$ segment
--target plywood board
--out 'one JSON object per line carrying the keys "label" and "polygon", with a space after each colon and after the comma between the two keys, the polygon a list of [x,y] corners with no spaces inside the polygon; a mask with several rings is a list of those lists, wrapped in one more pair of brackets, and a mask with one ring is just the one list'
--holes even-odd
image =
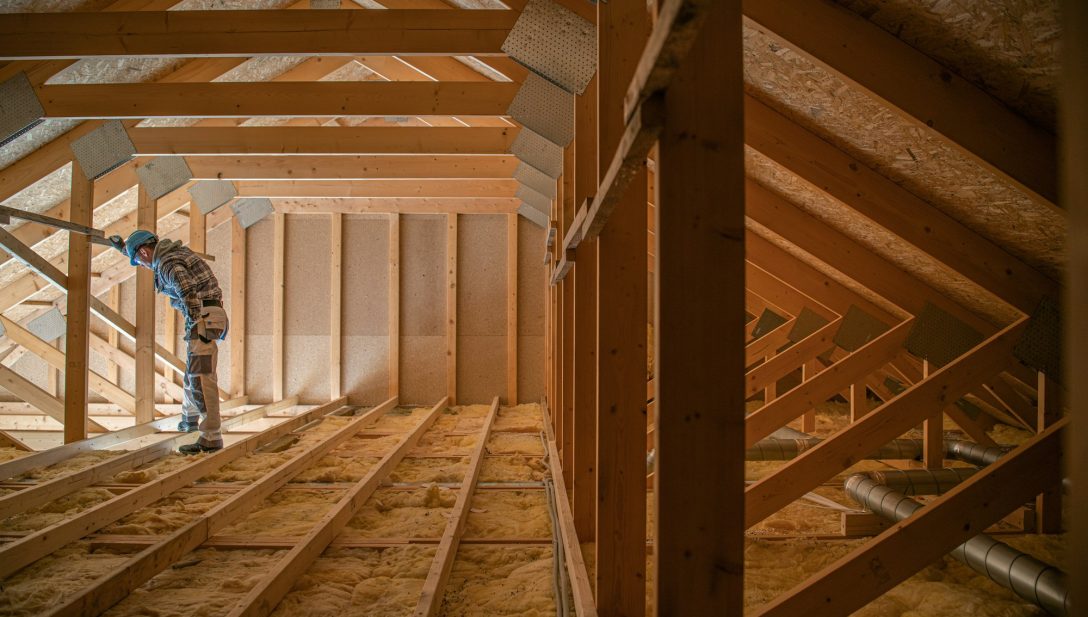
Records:
{"label": "plywood board", "polygon": [[458,391],[458,404],[484,404],[497,395],[502,396],[506,387],[506,351],[505,336],[472,336],[458,335],[459,359],[457,369]]}
{"label": "plywood board", "polygon": [[284,356],[285,396],[297,394],[302,402],[318,402],[329,398],[328,380],[330,315],[328,306],[330,293],[329,228],[327,219],[321,216],[293,215],[286,222],[284,243]]}
{"label": "plywood board", "polygon": [[[545,267],[542,262],[541,253],[544,242],[545,230],[534,225],[518,225],[518,336],[544,336],[544,313]],[[530,368],[519,365],[519,375],[529,372]],[[524,396],[518,396],[524,401],[537,400]]]}
{"label": "plywood board", "polygon": [[446,339],[444,335],[434,336],[414,336],[401,336],[401,361],[400,398],[402,404],[422,404],[442,398],[446,393]]}
{"label": "plywood board", "polygon": [[[385,336],[388,332],[388,274],[389,223],[387,215],[345,215],[343,222],[343,304],[342,327],[344,336]],[[345,343],[343,350],[345,357],[352,352]]]}
{"label": "plywood board", "polygon": [[347,335],[343,337],[342,382],[343,394],[348,397],[350,405],[374,405],[387,399],[388,377],[388,338],[384,335],[377,336],[369,335]]}
{"label": "plywood board", "polygon": [[[506,331],[506,215],[477,215],[460,217],[458,240],[458,336],[504,336]],[[478,402],[488,402],[499,392],[492,392]]]}
{"label": "plywood board", "polygon": [[[445,215],[403,215],[401,221],[401,337],[428,336],[443,336],[445,332],[445,292],[446,226]],[[411,365],[402,357],[402,370],[411,371]],[[440,398],[443,394],[437,394],[434,399]]]}
{"label": "plywood board", "polygon": [[[271,314],[272,299],[273,241],[273,224],[270,218],[246,229],[246,244],[247,248],[246,263],[246,296],[247,300],[246,313],[246,322],[247,344],[250,335],[270,335],[272,331]],[[260,356],[252,357],[247,352],[247,366],[251,357],[259,361]]]}
{"label": "plywood board", "polygon": [[518,335],[518,392],[519,402],[536,402],[541,400],[544,394],[545,359],[544,354],[544,335]]}

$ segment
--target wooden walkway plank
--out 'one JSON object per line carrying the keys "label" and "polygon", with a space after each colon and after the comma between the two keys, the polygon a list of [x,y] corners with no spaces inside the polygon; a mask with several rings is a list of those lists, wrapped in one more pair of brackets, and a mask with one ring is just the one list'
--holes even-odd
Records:
{"label": "wooden walkway plank", "polygon": [[[175,436],[120,455],[84,469],[60,476],[26,489],[0,497],[0,520],[43,504],[91,485],[109,479],[119,473],[151,462],[167,455],[181,445],[195,442],[200,434],[195,432]],[[232,427],[241,425],[265,417],[272,406],[265,406],[223,420],[222,428],[225,432]],[[291,405],[296,404],[298,399],[291,399]],[[176,421],[176,417],[163,420]]]}
{"label": "wooden walkway plank", "polygon": [[291,418],[261,433],[256,434],[144,485],[81,512],[75,516],[50,525],[14,542],[0,546],[0,578],[4,578],[63,546],[123,518],[129,514],[158,500],[311,421],[338,409],[346,404],[346,398],[341,398]]}
{"label": "wooden walkway plank", "polygon": [[438,614],[442,601],[445,586],[448,580],[468,517],[469,505],[475,491],[485,452],[486,446],[499,405],[499,399],[496,395],[492,403],[462,482],[457,499],[454,505],[426,579],[414,613],[415,617],[432,617]]}
{"label": "wooden walkway plank", "polygon": [[362,478],[351,487],[310,531],[279,561],[229,613],[229,617],[263,617],[270,614],[291,588],[293,582],[307,570],[341,531],[380,485],[383,479],[393,470],[433,424],[447,406],[449,398],[445,397],[432,408],[421,423],[407,435]]}
{"label": "wooden walkway plank", "polygon": [[309,447],[267,473],[263,477],[157,542],[144,549],[108,574],[95,580],[92,585],[47,613],[50,617],[98,616],[123,599],[136,588],[205,542],[219,530],[225,528],[241,518],[306,468],[358,433],[364,425],[393,409],[398,399],[394,397],[360,415],[339,430]]}

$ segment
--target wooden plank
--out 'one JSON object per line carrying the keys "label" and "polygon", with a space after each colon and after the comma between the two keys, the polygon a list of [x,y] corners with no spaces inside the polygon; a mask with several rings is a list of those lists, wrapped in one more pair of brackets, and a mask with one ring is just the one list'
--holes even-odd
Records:
{"label": "wooden plank", "polygon": [[400,221],[400,215],[392,212],[389,216],[389,260],[388,283],[388,343],[389,349],[388,370],[389,374],[388,392],[391,397],[399,393],[400,371]]}
{"label": "wooden plank", "polygon": [[[781,469],[749,486],[745,492],[746,527],[751,527],[833,476],[918,424],[943,402],[958,399],[977,384],[1003,369],[1005,359],[1019,339],[1027,322],[1026,318],[1015,322],[898,396],[791,461]],[[836,368],[834,364],[820,375],[829,374]]]}
{"label": "wooden plank", "polygon": [[[1036,528],[1037,533],[1051,534],[1062,533],[1062,487],[1059,481],[1049,486],[1044,484],[1045,490],[1035,498]],[[1036,431],[1040,434],[1063,418],[1063,399],[1061,387],[1056,381],[1043,373],[1039,373],[1038,386],[1039,399]]]}
{"label": "wooden plank", "polygon": [[[0,365],[0,386],[7,390],[13,395],[35,407],[54,419],[63,424],[66,418],[65,409],[65,401],[58,399],[6,366]],[[85,423],[95,432],[109,432],[106,428],[91,420],[85,419]]]}
{"label": "wooden plank", "polygon": [[271,494],[285,485],[295,476],[359,432],[364,425],[392,409],[397,401],[393,398],[357,417],[340,429],[308,446],[257,480],[165,537],[158,540],[108,573],[96,579],[90,586],[67,598],[47,613],[49,617],[99,615],[123,599],[139,586],[204,543],[217,531],[225,528],[245,516]]}
{"label": "wooden plank", "polygon": [[448,399],[443,398],[412,431],[403,437],[394,449],[383,456],[367,474],[346,491],[336,503],[286,555],[276,563],[232,609],[228,617],[262,617],[270,614],[283,597],[290,591],[293,582],[309,568],[379,486],[381,482],[400,462],[438,418],[441,412],[447,407]]}
{"label": "wooden plank", "polygon": [[[111,382],[115,384],[120,384],[120,368],[117,362],[112,359],[107,359],[107,369],[106,378]],[[108,306],[115,311],[120,311],[120,285],[110,288],[108,295]],[[110,328],[107,335],[109,345],[119,350],[119,336],[116,330]]]}
{"label": "wooden plank", "polygon": [[242,396],[245,392],[245,342],[246,326],[245,315],[247,278],[246,273],[246,231],[236,219],[231,222],[231,245],[230,342],[230,391],[233,396]]}
{"label": "wooden plank", "polygon": [[341,374],[342,370],[341,351],[342,281],[342,214],[332,214],[330,218],[330,323],[329,346],[330,353],[329,364],[329,385],[331,397],[339,397],[341,392]]}
{"label": "wooden plank", "polygon": [[[137,266],[136,279],[135,342],[134,352],[135,362],[135,390],[137,423],[148,422],[154,418],[155,330],[156,326],[155,313],[155,289],[154,272],[147,268]],[[144,186],[138,187],[137,228],[156,233],[155,200],[149,196]]]}
{"label": "wooden plank", "polygon": [[512,179],[364,179],[360,180],[307,180],[303,181],[285,180],[240,180],[235,183],[240,197],[299,198],[359,197],[418,198],[514,198],[518,182]]}
{"label": "wooden plank", "polygon": [[[311,180],[424,178],[435,179],[478,179],[511,178],[517,166],[516,156],[502,154],[456,155],[434,154],[360,154],[353,152],[349,154],[333,155],[278,156],[265,155],[251,156],[184,156],[194,179],[249,180],[274,180],[278,179]],[[240,128],[241,132],[254,129]]]}
{"label": "wooden plank", "polygon": [[747,447],[768,436],[776,430],[878,368],[894,357],[901,347],[913,325],[913,320],[908,320],[891,329],[783,395],[770,404],[763,406],[748,416],[745,428],[746,436],[745,442]]}
{"label": "wooden plank", "polygon": [[[90,345],[92,350],[129,373],[135,373],[135,359],[123,350],[110,344],[105,340],[92,333],[90,337]],[[171,381],[165,376],[157,372],[154,377],[157,388],[165,397],[170,397],[176,400],[181,400],[183,393],[182,387]],[[176,375],[173,371],[168,369],[164,372],[171,376]],[[129,267],[126,261],[125,266]]]}
{"label": "wooden plank", "polygon": [[[966,79],[956,74],[878,25],[847,9],[830,3],[799,0],[744,2],[744,12],[749,24],[770,35],[863,92],[875,97],[919,130],[934,136],[972,160],[1009,181],[1039,204],[1053,209],[1057,201],[1056,148],[1054,136],[1038,128]],[[1003,131],[992,131],[993,126],[1003,126]]]}
{"label": "wooden plank", "polygon": [[129,135],[139,155],[254,154],[296,155],[423,154],[462,155],[505,155],[520,130],[514,127],[393,127],[375,126],[301,127],[297,126],[247,127],[150,127],[129,129]]}
{"label": "wooden plank", "polygon": [[446,252],[447,260],[446,320],[447,324],[446,330],[447,342],[446,351],[447,355],[446,370],[447,394],[451,404],[456,404],[457,382],[457,319],[458,297],[458,267],[457,263],[458,245],[458,216],[455,212],[447,216]]}
{"label": "wooden plank", "polygon": [[748,398],[769,387],[807,362],[835,347],[834,338],[842,324],[842,318],[837,318],[802,340],[770,358],[759,366],[745,373],[745,382],[744,397]]}
{"label": "wooden plank", "polygon": [[518,404],[518,232],[519,216],[515,214],[507,214],[507,243],[506,262],[507,272],[506,349],[507,376],[506,399],[507,404],[512,406]]}
{"label": "wooden plank", "polygon": [[455,502],[449,514],[447,523],[423,586],[420,596],[413,614],[417,617],[433,617],[437,615],[442,604],[443,595],[468,518],[469,507],[476,488],[483,461],[483,456],[499,405],[499,397],[496,396],[485,419],[476,445],[473,450]]}
{"label": "wooden plank", "polygon": [[1064,419],[930,503],[911,517],[894,525],[870,542],[864,544],[825,568],[805,582],[760,608],[755,614],[761,617],[781,617],[803,614],[815,617],[849,614],[881,595],[1024,503],[1040,486],[1060,482],[1060,462],[1061,442],[1070,420]]}
{"label": "wooden plank", "polygon": [[427,214],[516,214],[520,201],[515,197],[445,197],[441,198],[427,197],[313,197],[303,199],[281,198],[271,198],[275,210],[291,214],[348,213]]}
{"label": "wooden plank", "polygon": [[274,399],[282,398],[284,386],[284,318],[285,270],[285,238],[286,216],[282,213],[274,213],[273,261],[273,277],[272,286],[273,290],[272,315],[272,390]]}
{"label": "wooden plank", "polygon": [[[77,234],[69,234],[68,272],[64,280],[67,296],[65,364],[64,443],[78,441],[87,437],[88,370],[89,358],[91,250],[89,237]],[[87,226],[93,225],[93,181],[87,178],[79,164],[73,161],[71,177],[70,221]]]}
{"label": "wooden plank", "polygon": [[15,541],[0,546],[0,576],[5,577],[68,543],[100,529],[140,508],[148,505],[274,440],[323,415],[344,406],[345,399],[339,399],[289,419],[261,433],[256,434],[172,472],[119,496],[82,511],[76,515],[43,528]]}
{"label": "wooden plank", "polygon": [[[743,613],[744,521],[737,504],[743,501],[745,400],[742,393],[744,300],[745,261],[744,224],[744,156],[742,110],[743,72],[739,1],[713,3],[690,51],[673,76],[666,98],[666,121],[659,146],[656,211],[658,311],[656,339],[656,413],[654,592],[655,615],[739,614]],[[764,365],[762,373],[806,343],[808,338]]]}
{"label": "wooden plank", "polygon": [[0,430],[0,445],[17,450],[31,452],[34,450],[24,443],[7,432]]}
{"label": "wooden plank", "polygon": [[98,56],[198,57],[272,55],[358,55],[362,54],[497,55],[518,14],[505,10],[485,10],[472,12],[423,10],[389,10],[361,17],[360,13],[346,10],[241,10],[223,14],[207,11],[159,11],[4,15],[0,20],[3,43],[0,47],[0,60],[76,58]]}
{"label": "wooden plank", "polygon": [[47,118],[68,118],[72,119],[174,117],[208,118],[227,117],[453,115],[504,115],[518,88],[517,84],[498,82],[324,82],[220,82],[196,84],[136,83],[82,85],[47,85],[36,90]]}

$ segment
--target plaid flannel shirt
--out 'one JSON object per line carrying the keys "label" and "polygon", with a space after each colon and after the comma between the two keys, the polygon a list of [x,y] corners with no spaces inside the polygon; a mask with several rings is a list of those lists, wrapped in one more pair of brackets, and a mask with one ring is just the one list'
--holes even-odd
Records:
{"label": "plaid flannel shirt", "polygon": [[222,301],[222,292],[212,271],[206,262],[187,247],[168,241],[161,241],[153,261],[156,290],[170,298],[171,305],[186,317],[186,326],[191,327],[200,316],[204,300],[215,300]]}

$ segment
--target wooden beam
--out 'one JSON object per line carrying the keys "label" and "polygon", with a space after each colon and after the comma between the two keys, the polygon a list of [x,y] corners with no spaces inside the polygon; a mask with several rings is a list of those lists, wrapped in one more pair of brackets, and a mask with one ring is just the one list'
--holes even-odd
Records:
{"label": "wooden beam", "polygon": [[242,155],[247,154],[290,155],[427,154],[456,155],[504,155],[520,130],[514,127],[386,127],[378,126],[302,127],[296,126],[246,127],[160,127],[130,128],[128,133],[139,155]]}
{"label": "wooden beam", "polygon": [[507,250],[506,259],[507,269],[506,346],[507,379],[506,398],[507,405],[518,405],[518,250],[519,214],[507,214]]}
{"label": "wooden beam", "polygon": [[744,397],[748,398],[771,386],[776,382],[800,367],[806,362],[811,360],[835,347],[834,339],[843,322],[842,318],[837,318],[821,328],[785,350],[775,355],[759,366],[745,373],[744,380]]}
{"label": "wooden beam", "polygon": [[389,348],[388,371],[388,394],[393,397],[399,392],[400,372],[400,242],[400,215],[392,212],[389,216],[389,259],[388,282],[388,344]]}
{"label": "wooden beam", "polygon": [[[0,365],[0,386],[7,390],[13,395],[45,413],[45,414],[63,424],[66,420],[65,411],[65,402],[58,399],[6,366]],[[106,428],[91,420],[85,420],[92,430],[98,432],[109,432]],[[82,430],[86,433],[88,427],[84,426]]]}
{"label": "wooden beam", "polygon": [[240,197],[303,198],[341,197],[444,198],[456,197],[465,198],[514,198],[518,182],[511,179],[449,179],[439,180],[421,179],[372,179],[368,180],[343,180],[331,181],[311,180],[305,181],[283,180],[240,180],[235,183]]}
{"label": "wooden beam", "polygon": [[447,340],[446,351],[447,355],[446,370],[447,396],[451,404],[456,404],[457,382],[457,320],[458,298],[458,222],[457,213],[447,215],[446,253],[447,257],[446,300],[446,336]]}
{"label": "wooden beam", "polygon": [[[86,438],[87,422],[90,315],[91,243],[87,236],[69,233],[68,274],[64,277],[63,284],[67,292],[67,308],[64,421],[64,441],[69,443]],[[93,181],[87,178],[78,162],[73,162],[71,177],[70,218],[73,222],[88,226],[93,225]]]}
{"label": "wooden beam", "polygon": [[388,475],[417,443],[446,407],[448,400],[443,399],[389,452],[376,463],[367,474],[346,491],[316,525],[282,558],[256,584],[231,610],[228,617],[263,617],[269,614],[290,590],[293,582],[306,571],[347,524]]}
{"label": "wooden beam", "polygon": [[485,450],[494,420],[499,407],[499,398],[495,396],[471,455],[457,496],[426,578],[413,615],[417,617],[435,617],[441,608],[444,591],[453,567],[454,560],[467,522],[471,500],[476,490]]}
{"label": "wooden beam", "polygon": [[[947,401],[956,400],[971,389],[1003,368],[1005,359],[1019,340],[1027,321],[1026,317],[1004,329],[898,396],[791,461],[778,471],[749,486],[745,492],[746,527],[753,526],[826,480],[850,466],[918,424]],[[827,374],[834,370],[834,365],[820,374]]]}
{"label": "wooden beam", "polygon": [[[136,278],[135,348],[135,393],[137,406],[136,411],[137,423],[150,422],[154,417],[155,331],[156,326],[155,313],[155,288],[154,273],[149,269],[137,266]],[[155,200],[149,196],[145,188],[141,184],[138,189],[137,228],[156,233]]]}
{"label": "wooden beam", "polygon": [[1041,486],[1060,482],[1061,470],[1059,462],[1063,437],[1070,422],[1066,418],[928,504],[918,513],[892,526],[881,534],[825,568],[805,582],[760,608],[755,614],[761,617],[782,617],[801,614],[816,617],[850,614],[891,589],[1024,503]]}
{"label": "wooden beam", "polygon": [[341,348],[342,287],[342,214],[331,214],[330,221],[330,325],[329,343],[330,357],[329,361],[330,397],[335,399],[341,395],[341,373],[342,369]]}
{"label": "wooden beam", "polygon": [[230,389],[231,395],[236,397],[243,396],[245,392],[245,346],[246,324],[245,318],[247,277],[246,272],[246,231],[235,218],[231,221],[231,252],[230,337]]}
{"label": "wooden beam", "polygon": [[[1039,204],[1052,208],[1057,201],[1056,148],[1054,136],[1036,127],[978,87],[866,18],[834,3],[793,0],[749,1],[743,4],[749,25],[765,32],[849,84],[878,99],[918,129],[936,137],[970,159],[1010,182]],[[992,131],[993,126],[1003,127],[1001,131]]]}
{"label": "wooden beam", "polygon": [[271,198],[275,210],[290,214],[345,213],[434,214],[517,214],[517,209],[521,201],[514,197],[487,197],[483,198],[463,197],[431,198],[401,197],[314,197],[302,199],[282,198]]}
{"label": "wooden beam", "polygon": [[[118,363],[111,358],[107,358],[107,367],[106,378],[112,383],[120,385],[120,368]],[[110,287],[108,294],[108,306],[115,311],[120,311],[120,285]],[[109,346],[120,350],[119,339],[119,335],[116,330],[110,328],[107,333]]]}
{"label": "wooden beam", "polygon": [[184,156],[194,179],[243,180],[329,180],[354,179],[510,179],[517,167],[517,158],[507,155],[381,154],[271,156]]}
{"label": "wooden beam", "polygon": [[688,55],[677,70],[666,95],[665,123],[659,147],[657,226],[658,317],[656,327],[656,402],[661,413],[655,414],[655,613],[675,615],[739,614],[743,613],[744,521],[737,505],[743,501],[745,396],[741,394],[744,365],[743,346],[745,257],[744,234],[744,157],[742,111],[743,74],[740,2],[715,2]]}
{"label": "wooden beam", "polygon": [[354,55],[369,54],[497,55],[518,14],[505,10],[471,11],[389,10],[374,14],[343,10],[239,10],[226,14],[204,11],[85,12],[42,14],[27,13],[3,15],[0,22],[3,43],[0,47],[0,60],[77,58],[98,56],[199,57],[271,55]]}
{"label": "wooden beam", "polygon": [[272,313],[272,385],[273,399],[279,399],[283,397],[284,383],[284,350],[285,254],[285,236],[286,218],[283,213],[274,213],[273,261],[273,277],[272,286],[273,290]]}
{"label": "wooden beam", "polygon": [[[110,344],[107,340],[103,339],[92,332],[90,338],[90,344],[91,350],[130,374],[135,374],[135,358],[118,347]],[[176,374],[171,368],[164,369],[165,375],[156,372],[154,377],[158,388],[162,395],[176,400],[181,400],[183,396],[182,386],[175,383],[168,378]]]}
{"label": "wooden beam", "polygon": [[175,117],[207,118],[230,117],[452,115],[504,115],[518,88],[517,84],[498,82],[323,82],[218,82],[197,84],[135,83],[43,86],[36,91],[46,114],[42,117],[77,119]]}
{"label": "wooden beam", "polygon": [[[1036,529],[1037,533],[1054,534],[1062,532],[1062,503],[1063,493],[1061,483],[1057,482],[1045,487],[1044,491],[1036,497]],[[1036,430],[1039,434],[1059,422],[1063,416],[1063,408],[1061,387],[1055,380],[1039,372],[1038,391],[1039,395]],[[1059,459],[1064,466],[1066,456],[1064,455]]]}

